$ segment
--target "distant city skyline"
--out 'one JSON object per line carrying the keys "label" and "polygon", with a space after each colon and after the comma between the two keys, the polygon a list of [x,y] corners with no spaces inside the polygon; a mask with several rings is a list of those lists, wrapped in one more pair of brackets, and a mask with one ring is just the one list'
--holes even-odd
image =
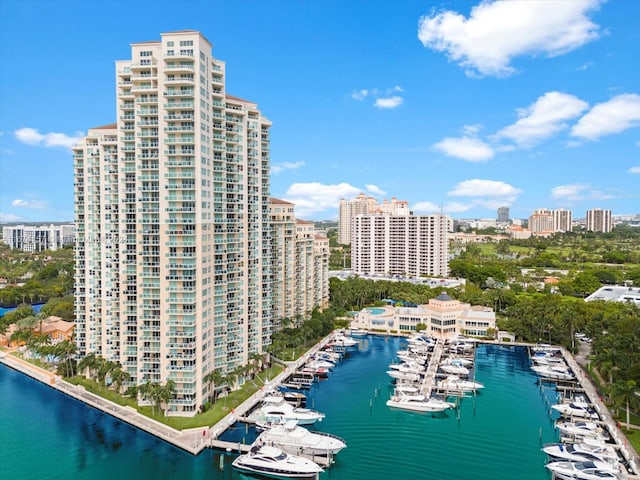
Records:
{"label": "distant city skyline", "polygon": [[[207,33],[217,58],[239,66],[228,78],[226,94],[257,100],[273,124],[271,132],[271,196],[296,204],[296,217],[311,220],[337,220],[340,198],[352,198],[363,192],[380,202],[393,196],[409,201],[409,210],[421,215],[442,212],[454,218],[495,218],[498,207],[509,207],[509,217],[521,220],[540,208],[573,210],[576,220],[595,208],[611,210],[614,216],[640,212],[640,83],[636,59],[640,44],[635,19],[640,18],[640,2],[606,2],[598,0],[508,2],[451,0],[437,5],[420,0],[352,2],[323,1],[163,2],[163,8],[150,8],[147,1],[131,0],[126,9],[144,11],[144,22],[122,23],[122,12],[98,2],[7,1],[0,3],[0,54],[6,67],[0,70],[0,222],[52,222],[73,220],[73,164],[71,146],[91,128],[115,122],[115,59],[127,59],[129,43],[158,39],[158,33],[192,28]],[[242,19],[242,29],[234,22],[220,19]]]}

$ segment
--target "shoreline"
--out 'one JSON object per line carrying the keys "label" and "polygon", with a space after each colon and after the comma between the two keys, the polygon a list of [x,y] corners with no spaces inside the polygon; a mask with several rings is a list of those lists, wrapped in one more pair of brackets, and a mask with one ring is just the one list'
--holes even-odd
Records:
{"label": "shoreline", "polygon": [[[62,377],[12,355],[5,351],[0,351],[0,363],[86,405],[94,408],[145,432],[195,456],[199,454],[206,448],[214,448],[224,450],[231,448],[231,443],[218,440],[219,436],[240,417],[244,416],[251,409],[263,398],[267,389],[263,387],[212,426],[204,426],[181,430],[175,429],[139,413],[132,407],[119,405],[90,392],[80,385],[74,385],[62,379]],[[289,362],[286,368],[272,380],[268,382],[268,386],[274,388],[306,362],[309,356],[321,349],[331,338],[333,334],[330,334],[314,346],[295,362]],[[233,444],[234,449],[241,450],[243,444]]]}
{"label": "shoreline", "polygon": [[[132,407],[119,405],[87,391],[84,387],[67,382],[61,377],[6,352],[0,352],[0,362],[7,366],[64,394],[160,439],[196,456],[206,448],[240,451],[247,446],[217,440],[219,436],[231,425],[255,406],[265,394],[265,387],[259,390],[215,424],[211,426],[197,427],[180,431],[140,414]],[[578,379],[579,387],[583,389],[589,400],[595,407],[623,455],[637,474],[628,474],[627,478],[634,479],[639,478],[640,457],[633,447],[627,444],[627,440],[606,406],[600,398],[595,386],[575,357],[562,347],[562,355]],[[319,342],[296,361],[288,363],[286,368],[277,376],[268,383],[268,387],[276,387],[306,362],[308,358],[330,341],[332,333]],[[480,341],[484,343],[506,346],[534,346],[535,344],[515,342]],[[373,335],[385,336],[377,332]]]}

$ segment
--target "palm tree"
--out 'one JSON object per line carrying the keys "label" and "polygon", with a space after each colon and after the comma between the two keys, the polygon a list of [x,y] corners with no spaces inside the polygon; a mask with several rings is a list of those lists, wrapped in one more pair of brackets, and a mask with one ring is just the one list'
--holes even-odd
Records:
{"label": "palm tree", "polygon": [[[216,393],[219,387],[223,381],[223,377],[221,373],[217,370],[213,370],[207,374],[204,379],[208,384],[210,395],[209,397],[210,401],[215,402],[217,396]],[[213,386],[213,391],[212,393],[212,384]],[[213,397],[211,394],[213,393]]]}
{"label": "palm tree", "polygon": [[637,383],[633,380],[629,380],[625,381],[619,381],[612,385],[611,390],[611,395],[615,405],[624,405],[626,409],[626,419],[627,429],[630,429],[630,406],[637,403],[638,399],[636,393]]}
{"label": "palm tree", "polygon": [[75,342],[67,340],[64,340],[56,345],[54,351],[59,360],[59,367],[61,364],[62,369],[57,372],[62,374],[66,377],[69,377],[74,372],[75,362],[72,357],[77,353],[77,346]]}
{"label": "palm tree", "polygon": [[155,415],[155,410],[157,394],[156,393],[159,389],[159,384],[148,379],[146,382],[138,387],[138,392],[143,400],[150,401],[152,408],[152,415]]}
{"label": "palm tree", "polygon": [[120,364],[117,364],[117,366],[111,373],[111,381],[114,388],[117,393],[121,392],[122,385],[130,380],[131,378],[130,374],[127,371],[123,370]]}
{"label": "palm tree", "polygon": [[98,367],[101,357],[98,357],[94,352],[82,358],[78,365],[78,369],[84,372],[85,376],[93,377],[94,370]]}
{"label": "palm tree", "polygon": [[159,410],[163,403],[164,405],[164,414],[166,417],[166,409],[168,408],[168,404],[172,397],[176,389],[176,383],[172,380],[168,380],[163,386],[159,386],[155,393],[157,403]]}

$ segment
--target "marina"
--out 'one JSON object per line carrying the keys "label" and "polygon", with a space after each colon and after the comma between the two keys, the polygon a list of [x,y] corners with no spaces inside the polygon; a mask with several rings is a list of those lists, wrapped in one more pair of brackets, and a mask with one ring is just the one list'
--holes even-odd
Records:
{"label": "marina", "polygon": [[[545,466],[547,455],[541,450],[544,444],[559,442],[560,432],[555,423],[560,414],[549,407],[557,402],[559,391],[551,384],[541,385],[539,378],[530,368],[529,352],[526,347],[480,344],[474,354],[473,377],[487,386],[480,394],[460,399],[458,407],[442,414],[420,413],[389,408],[386,404],[393,392],[393,386],[386,370],[396,359],[396,353],[405,347],[406,339],[369,335],[358,339],[358,347],[345,355],[325,380],[317,380],[299,391],[307,396],[308,407],[322,412],[326,417],[309,429],[342,437],[348,446],[335,457],[334,462],[321,465],[325,470],[319,478],[389,478],[401,471],[404,478],[423,478],[427,473],[435,478],[468,478],[468,472],[474,471],[474,478],[511,479],[513,474],[498,468],[513,462],[521,464],[518,478],[537,480],[548,479],[550,475]],[[222,432],[220,423],[203,436],[201,428],[182,440],[192,440],[202,453],[190,461],[183,458],[186,454],[175,450],[170,456],[178,456],[188,464],[199,465],[205,458],[208,465],[208,476],[191,478],[241,478],[229,465],[239,453],[248,452],[259,433],[254,427],[240,421],[260,401],[258,395],[244,413],[236,409],[235,416],[225,419],[227,428]],[[453,448],[464,453],[454,466],[448,465],[441,453]],[[306,358],[293,365],[278,379],[284,383],[304,365]],[[419,394],[433,390],[433,382],[424,382],[419,389]],[[10,469],[12,464],[11,458],[2,458]],[[410,461],[414,458],[428,459],[427,463]],[[137,476],[124,478],[151,478],[139,472]],[[176,436],[175,432],[166,432],[168,436]],[[491,448],[491,455],[487,456],[487,448]],[[429,362],[426,372],[433,368]]]}

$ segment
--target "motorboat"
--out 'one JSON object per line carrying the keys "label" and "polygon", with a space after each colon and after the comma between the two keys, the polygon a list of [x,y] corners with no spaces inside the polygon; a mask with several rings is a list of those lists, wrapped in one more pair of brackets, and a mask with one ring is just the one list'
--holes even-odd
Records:
{"label": "motorboat", "polygon": [[552,459],[568,461],[596,461],[612,463],[618,461],[619,457],[615,450],[612,446],[594,442],[590,443],[586,441],[574,444],[554,443],[550,443],[543,446],[542,451],[548,455]]}
{"label": "motorboat", "polygon": [[565,480],[618,480],[617,468],[605,462],[591,461],[577,462],[561,461],[550,462],[545,465],[556,477]]}
{"label": "motorboat", "polygon": [[332,362],[327,360],[319,359],[314,359],[312,360],[306,364],[307,367],[316,368],[323,368],[329,370],[335,367],[335,363]]}
{"label": "motorboat", "polygon": [[263,399],[263,403],[259,408],[255,410],[248,416],[249,420],[256,422],[260,422],[283,423],[287,421],[293,420],[302,425],[309,425],[324,419],[325,415],[317,411],[305,408],[295,407],[286,402],[283,397],[275,396],[268,396]]}
{"label": "motorboat", "polygon": [[470,359],[462,357],[452,356],[450,356],[446,358],[441,362],[441,365],[455,365],[460,366],[469,367],[473,366],[473,361]]}
{"label": "motorboat", "polygon": [[559,422],[556,422],[556,428],[562,433],[567,436],[581,438],[588,438],[601,441],[605,441],[609,440],[609,437],[602,427],[593,422],[583,421],[570,422],[566,421]]}
{"label": "motorboat", "polygon": [[562,357],[558,356],[554,353],[548,352],[542,351],[544,352],[533,352],[530,358],[531,358],[532,363],[539,365],[567,365]]}
{"label": "motorboat", "polygon": [[369,334],[368,333],[367,331],[363,329],[353,328],[350,331],[350,336],[353,338],[360,338],[364,337]]}
{"label": "motorboat", "polygon": [[290,391],[285,389],[278,392],[286,402],[296,407],[305,407],[307,398],[306,395],[300,392]]}
{"label": "motorboat", "polygon": [[256,473],[272,477],[299,478],[313,478],[323,471],[321,467],[315,463],[303,457],[289,454],[278,448],[266,445],[267,446],[254,446],[249,453],[238,456],[232,463],[233,467],[239,470]]}
{"label": "motorboat", "polygon": [[553,379],[558,380],[573,380],[576,378],[574,376],[568,368],[569,367],[558,365],[535,365],[530,368],[540,377]]}
{"label": "motorboat", "polygon": [[442,412],[455,406],[453,403],[434,398],[426,398],[422,395],[394,395],[386,403],[388,407],[421,412]]}
{"label": "motorboat", "polygon": [[395,385],[395,393],[398,395],[414,395],[418,394],[420,390],[417,386],[415,386],[408,384],[404,384],[400,383]]}
{"label": "motorboat", "polygon": [[424,372],[424,367],[416,363],[408,363],[404,362],[406,363],[390,364],[389,367],[390,369],[399,371],[405,373],[414,373],[419,374]]}
{"label": "motorboat", "polygon": [[407,363],[414,363],[420,365],[425,365],[427,360],[426,356],[415,354],[405,350],[402,351],[397,351],[396,355],[402,362]]}
{"label": "motorboat", "polygon": [[597,420],[599,417],[598,413],[586,402],[582,400],[575,400],[570,403],[564,403],[552,405],[551,408],[558,412],[562,415],[568,417],[577,417]]}
{"label": "motorboat", "polygon": [[451,375],[443,380],[437,382],[437,389],[445,391],[451,393],[466,393],[475,392],[485,387],[482,383],[470,380],[464,380],[459,377],[454,375]]}
{"label": "motorboat", "polygon": [[404,372],[397,370],[388,370],[387,373],[388,375],[397,380],[407,381],[412,382],[418,382],[420,379],[420,375],[416,373]]}
{"label": "motorboat", "polygon": [[444,372],[450,374],[467,376],[470,372],[469,369],[464,366],[460,365],[448,364],[441,364],[439,368]]}
{"label": "motorboat", "polygon": [[308,365],[298,370],[303,373],[308,374],[319,377],[328,377],[330,372],[329,368],[318,367],[310,365]]}
{"label": "motorboat", "polygon": [[331,345],[343,347],[348,348],[355,347],[358,345],[358,341],[344,335],[340,334],[335,336],[331,342]]}
{"label": "motorboat", "polygon": [[345,441],[339,437],[326,433],[316,432],[312,432],[300,426],[294,421],[289,421],[284,424],[276,425],[260,434],[260,435],[255,443],[275,446],[289,453],[301,455],[318,455],[327,456],[336,454],[346,447]]}
{"label": "motorboat", "polygon": [[531,347],[531,351],[534,353],[542,353],[557,354],[561,352],[561,347],[557,346],[552,346],[554,345],[543,343],[541,343]]}

